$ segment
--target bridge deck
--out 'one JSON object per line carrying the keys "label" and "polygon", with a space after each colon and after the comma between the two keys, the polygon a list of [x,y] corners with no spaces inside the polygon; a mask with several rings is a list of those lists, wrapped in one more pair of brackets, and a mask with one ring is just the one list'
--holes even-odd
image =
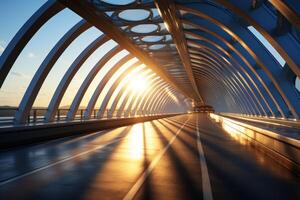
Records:
{"label": "bridge deck", "polygon": [[204,114],[190,114],[146,122],[83,136],[66,138],[7,151],[0,153],[0,199],[154,199],[269,199],[300,199],[300,179],[277,163],[250,145],[240,143],[224,131]]}

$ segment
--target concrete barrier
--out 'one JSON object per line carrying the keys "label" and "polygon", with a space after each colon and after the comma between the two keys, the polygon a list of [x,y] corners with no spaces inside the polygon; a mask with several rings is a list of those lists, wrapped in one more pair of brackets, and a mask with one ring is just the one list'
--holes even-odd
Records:
{"label": "concrete barrier", "polygon": [[164,114],[166,115],[145,116],[141,117],[137,117],[114,119],[107,119],[97,120],[83,121],[71,122],[59,123],[43,124],[31,126],[9,127],[0,129],[0,149],[4,149],[13,147],[45,141],[58,138],[83,134],[87,134],[93,132],[98,131],[125,126],[141,122],[147,121],[169,117],[175,116],[180,114]]}
{"label": "concrete barrier", "polygon": [[276,161],[282,165],[286,167],[296,174],[300,175],[300,141],[296,139],[290,137],[284,136],[277,132],[260,128],[237,120],[233,120],[232,118],[222,116],[217,114],[211,113],[210,117],[220,124],[225,131],[229,133],[233,137],[239,137],[240,143],[247,142],[251,142],[257,148],[261,150]]}

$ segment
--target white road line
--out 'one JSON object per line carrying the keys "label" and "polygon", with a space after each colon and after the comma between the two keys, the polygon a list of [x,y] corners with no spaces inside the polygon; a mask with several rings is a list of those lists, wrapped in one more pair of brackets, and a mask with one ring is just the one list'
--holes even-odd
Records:
{"label": "white road line", "polygon": [[154,159],[150,164],[148,167],[142,174],[137,181],[129,191],[123,199],[124,200],[132,200],[137,193],[138,191],[141,187],[154,168],[160,160],[164,154],[168,149],[177,137],[180,132],[189,120],[190,116],[184,123],[177,131],[176,133],[169,142],[166,146]]}
{"label": "white road line", "polygon": [[200,164],[201,168],[202,181],[203,199],[206,200],[213,200],[212,192],[211,187],[208,171],[205,157],[202,145],[199,131],[198,118],[198,113],[196,119],[197,138],[197,145],[199,153]]}
{"label": "white road line", "polygon": [[73,156],[71,156],[56,162],[50,164],[39,168],[29,172],[23,174],[7,180],[2,182],[0,182],[0,187],[4,185],[18,180],[34,174],[46,169],[57,165],[62,163],[73,159],[84,155],[94,151],[98,150],[116,142],[117,142],[124,138],[120,138],[113,140],[103,145],[98,146],[94,148],[80,153]]}

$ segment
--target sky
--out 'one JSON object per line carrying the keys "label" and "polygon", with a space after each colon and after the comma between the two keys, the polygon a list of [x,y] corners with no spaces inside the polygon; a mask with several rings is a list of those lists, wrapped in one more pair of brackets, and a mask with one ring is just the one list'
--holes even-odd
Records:
{"label": "sky", "polygon": [[[65,9],[52,18],[37,32],[33,38],[24,49],[13,66],[0,91],[0,106],[6,105],[13,106],[18,106],[25,91],[29,84],[31,79],[47,54],[58,40],[73,26],[82,19],[79,16],[68,9]],[[97,28],[91,28],[82,34],[69,46],[56,63],[46,79],[39,93],[34,106],[47,106],[59,82],[70,65],[80,53],[90,43],[103,34]],[[47,0],[0,0],[0,27],[2,27],[0,31],[0,56],[7,45],[21,27],[38,8],[44,4]],[[85,62],[83,66],[78,72],[72,81],[62,101],[61,106],[69,105],[80,85],[89,71],[105,53],[117,45],[114,41],[109,41],[100,48]],[[276,52],[268,42],[258,33],[250,27],[249,30],[254,33],[277,59],[279,63],[284,64],[284,60]],[[90,86],[81,106],[85,106],[93,90],[102,78],[100,72]],[[102,70],[106,71],[121,58],[128,54],[128,52],[123,51],[112,59],[112,61]],[[297,85],[300,89],[300,80]]]}
{"label": "sky", "polygon": [[[79,16],[68,9],[65,9],[52,18],[36,33],[32,39],[24,49],[13,66],[0,91],[0,106],[6,105],[13,106],[18,106],[25,91],[29,84],[31,79],[47,54],[61,37],[73,26],[82,19]],[[90,28],[78,37],[66,50],[58,60],[46,79],[38,95],[34,105],[43,107],[48,105],[53,94],[59,82],[70,65],[84,48],[102,34],[97,28]],[[31,0],[29,5],[28,1],[12,0],[1,0],[0,13],[0,27],[6,27],[0,31],[0,53],[1,55],[5,47],[21,27],[36,10],[46,2],[46,0]],[[87,74],[98,61],[104,55],[111,49],[117,45],[114,41],[110,40],[95,51],[87,60],[76,74],[67,90],[62,101],[61,106],[69,105],[79,87]],[[91,93],[101,79],[104,73],[99,73],[91,84],[83,100],[82,106],[86,105]],[[109,64],[110,65],[103,68],[104,71],[121,58],[128,54],[127,50],[122,52],[113,58]]]}

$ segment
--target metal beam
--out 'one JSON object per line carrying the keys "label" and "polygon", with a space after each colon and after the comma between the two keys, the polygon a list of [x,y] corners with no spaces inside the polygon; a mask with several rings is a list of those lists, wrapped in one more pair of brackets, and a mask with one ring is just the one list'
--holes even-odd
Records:
{"label": "metal beam", "polygon": [[173,0],[165,0],[163,1],[155,0],[155,4],[158,9],[161,16],[165,23],[167,29],[171,34],[173,38],[173,40],[176,46],[183,65],[186,73],[191,84],[201,103],[204,103],[195,80],[194,75],[192,71],[187,47],[187,43],[184,35],[181,21],[179,17],[178,16],[178,11]]}
{"label": "metal beam", "polygon": [[162,81],[159,82],[157,84],[153,84],[149,90],[147,91],[139,102],[137,106],[136,110],[141,110],[145,115],[144,111],[145,111],[144,109],[145,105],[148,101],[155,91],[159,90],[164,86],[168,84]]}
{"label": "metal beam", "polygon": [[145,51],[141,49],[132,42],[129,37],[128,37],[121,31],[119,27],[115,26],[113,22],[106,16],[104,12],[99,12],[96,7],[91,4],[90,1],[84,0],[85,1],[79,0],[71,0],[73,1],[65,0],[58,0],[63,4],[85,19],[92,24],[97,28],[102,31],[109,37],[115,41],[121,46],[127,50],[134,55],[163,79],[170,84],[175,88],[182,92],[185,96],[193,98],[197,98],[191,94],[188,94],[181,86],[176,83],[177,82],[162,69]]}
{"label": "metal beam", "polygon": [[300,16],[289,7],[284,1],[280,0],[269,0],[269,1],[284,17],[288,19],[290,23],[297,27],[297,28],[300,32]]}
{"label": "metal beam", "polygon": [[[254,59],[256,63],[262,70],[267,76],[266,77],[258,76],[255,68],[251,67],[250,69],[259,79],[265,88],[271,89],[268,92],[274,102],[279,101],[281,106],[281,110],[284,109],[283,117],[288,117],[290,111],[294,117],[298,119],[299,117],[298,113],[300,113],[299,109],[298,102],[292,100],[298,98],[294,90],[289,89],[291,87],[282,77],[281,71],[283,71],[270,56],[272,56],[271,54],[267,54],[267,50],[254,38],[255,36],[245,29],[243,32],[244,34],[234,32],[234,27],[229,24],[225,24],[222,18],[218,18],[212,17],[202,8],[202,10],[198,10],[184,6],[180,5],[176,5],[178,9],[188,12],[202,19],[208,20],[221,28],[225,32],[241,44],[242,47],[247,50]],[[269,62],[273,64],[267,65],[264,64]],[[256,48],[256,51],[252,50]],[[269,67],[271,65],[274,67]],[[249,34],[249,37],[246,35]]]}
{"label": "metal beam", "polygon": [[[118,77],[113,83],[107,92],[102,102],[97,113],[97,117],[100,118],[104,117],[105,112],[114,92],[117,88],[119,84],[124,83],[122,84],[126,84],[126,80],[124,80],[128,74],[135,70],[135,68],[139,68],[138,67],[143,64],[139,61],[137,62],[132,64],[124,71]],[[142,69],[138,69],[139,71]]]}
{"label": "metal beam", "polygon": [[67,119],[70,120],[74,120],[76,113],[85,94],[87,90],[91,83],[94,79],[98,73],[105,65],[111,58],[123,50],[119,45],[118,45],[113,48],[100,59],[90,71],[84,80],[77,92],[70,107],[70,109],[67,115]]}
{"label": "metal beam", "polygon": [[[263,35],[263,36],[282,57],[288,64],[288,65],[295,74],[299,77],[300,75],[300,71],[299,64],[300,60],[298,54],[292,55],[294,54],[288,50],[291,49],[298,49],[300,47],[294,43],[295,47],[291,48],[291,44],[287,43],[283,43],[272,35],[270,31],[269,31],[258,23],[246,12],[245,12],[227,0],[217,0],[217,1],[220,5],[225,7],[229,10],[235,14],[239,16],[248,23],[252,25],[259,33]],[[299,16],[293,11],[289,8],[288,7],[284,1],[274,0],[269,0],[270,3],[295,26],[297,27],[300,32],[300,25]],[[287,40],[282,40],[285,41]]]}
{"label": "metal beam", "polygon": [[[229,67],[231,66],[233,67],[232,71],[236,71],[238,76],[240,77],[243,82],[247,85],[252,83],[253,85],[253,89],[251,88],[252,87],[248,86],[253,93],[255,93],[254,90],[255,88],[256,90],[263,100],[263,101],[271,112],[274,117],[274,114],[269,104],[260,90],[259,90],[257,85],[252,78],[248,73],[241,65],[236,62],[233,63],[234,64],[236,63],[236,65],[228,65]],[[198,30],[205,33],[209,34],[209,35],[214,37],[223,43],[229,48],[226,49],[232,50],[236,55],[240,57],[243,62],[244,63],[250,67],[252,65],[246,59],[242,53],[241,53],[231,44],[224,38],[218,34],[200,25],[198,25],[186,20],[181,20],[184,21],[182,22],[194,27]],[[250,82],[248,84],[248,81],[244,78],[248,78]],[[214,59],[215,62],[217,58]]]}
{"label": "metal beam", "polygon": [[85,48],[73,62],[65,73],[63,77],[57,87],[49,103],[47,111],[45,115],[45,120],[46,122],[50,122],[54,120],[55,114],[68,87],[75,75],[82,66],[85,61],[101,46],[110,39],[104,35],[102,35],[97,38]]}
{"label": "metal beam", "polygon": [[81,20],[68,31],[56,44],[48,54],[41,64],[37,71],[33,77],[23,97],[19,106],[18,110],[15,115],[15,124],[25,123],[29,115],[35,100],[47,76],[55,64],[56,62],[66,49],[78,36],[91,27],[85,20]]}
{"label": "metal beam", "polygon": [[3,83],[14,63],[24,48],[37,31],[52,17],[62,10],[64,6],[54,0],[49,0],[30,17],[13,38],[5,49],[0,58],[0,89]]}
{"label": "metal beam", "polygon": [[97,101],[101,93],[108,82],[117,71],[125,64],[131,59],[133,59],[133,55],[129,54],[118,61],[106,74],[95,89],[91,98],[87,106],[86,110],[84,114],[84,118],[87,120],[88,119],[90,119],[92,112],[94,109]]}
{"label": "metal beam", "polygon": [[[117,116],[117,117],[121,117],[122,116],[122,112],[124,112],[124,117],[129,117],[127,116],[131,115],[131,106],[135,98],[136,100],[141,94],[145,92],[145,90],[141,91],[135,91],[129,86],[128,85],[125,91],[123,92],[125,96],[121,104],[118,109]],[[155,73],[151,72],[146,72],[144,76],[143,74],[144,80],[147,84],[152,84],[153,80],[156,80],[157,77]]]}
{"label": "metal beam", "polygon": [[[115,112],[119,102],[120,102],[121,97],[127,93],[129,89],[128,86],[130,82],[130,77],[128,80],[128,76],[135,77],[135,75],[140,74],[144,75],[152,72],[147,70],[150,70],[145,67],[144,68],[131,72],[122,80],[121,80],[120,84],[120,88],[118,91],[117,88],[113,91],[113,94],[117,94],[116,95],[113,100],[111,97],[112,101],[112,103],[109,110],[107,118],[113,118],[114,116],[114,112]],[[124,98],[123,101],[125,100],[126,102],[126,98]],[[116,87],[119,87],[119,83],[118,86]]]}
{"label": "metal beam", "polygon": [[135,99],[134,100],[134,101],[130,108],[131,109],[133,110],[132,113],[133,116],[139,115],[141,110],[137,110],[140,108],[137,106],[141,105],[142,101],[146,98],[144,97],[149,94],[154,88],[156,86],[161,83],[162,83],[162,80],[159,78],[155,79],[154,80],[153,78],[152,83],[148,84],[151,85],[142,93]]}

